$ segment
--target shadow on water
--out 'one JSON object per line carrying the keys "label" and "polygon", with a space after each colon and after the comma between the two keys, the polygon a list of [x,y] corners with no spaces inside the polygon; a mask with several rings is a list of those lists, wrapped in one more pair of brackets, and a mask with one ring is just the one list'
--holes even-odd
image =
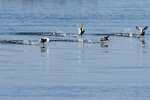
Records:
{"label": "shadow on water", "polygon": [[147,44],[145,40],[145,37],[138,37],[138,45],[143,48],[147,48],[148,45]]}
{"label": "shadow on water", "polygon": [[109,48],[109,44],[106,42],[100,42],[100,47],[103,48],[103,53],[109,53],[109,49],[107,48]]}
{"label": "shadow on water", "polygon": [[144,38],[139,38],[140,44],[141,47],[145,48],[146,47],[146,43]]}
{"label": "shadow on water", "polygon": [[84,42],[80,41],[78,43],[78,47],[80,48],[84,48]]}
{"label": "shadow on water", "polygon": [[79,60],[77,60],[79,64],[83,63],[84,58],[83,54],[84,56],[84,43],[78,43],[78,45],[79,49],[78,47],[77,58]]}
{"label": "shadow on water", "polygon": [[102,42],[100,42],[100,47],[104,48],[108,48],[109,46],[108,42],[106,41]]}
{"label": "shadow on water", "polygon": [[49,52],[49,50],[47,46],[43,47],[40,47],[41,56],[44,57],[48,56]]}

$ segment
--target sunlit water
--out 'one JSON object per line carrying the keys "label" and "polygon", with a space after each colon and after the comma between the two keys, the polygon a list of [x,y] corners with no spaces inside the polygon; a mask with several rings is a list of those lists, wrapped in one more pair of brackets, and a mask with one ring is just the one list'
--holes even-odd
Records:
{"label": "sunlit water", "polygon": [[[144,42],[137,38],[115,36],[111,36],[109,42],[105,43],[99,41],[101,35],[91,35],[94,34],[121,32],[131,32],[135,33],[137,32],[135,28],[136,25],[146,25],[150,26],[150,22],[149,18],[150,14],[150,7],[149,9],[150,1],[148,0],[121,0],[117,1],[111,0],[0,0],[0,42],[2,42],[0,45],[0,99],[5,100],[79,100],[150,100],[150,81],[149,77],[150,73],[150,43],[149,28],[147,31]],[[41,35],[34,35],[30,32],[55,32],[62,33],[61,36],[46,36],[53,40],[61,40],[65,39],[67,41],[51,41],[46,48],[41,48],[39,41]],[[84,38],[86,42],[72,42],[68,41],[76,39],[77,29],[81,22],[85,24],[86,32]],[[19,32],[29,32],[26,35],[14,34]],[[17,40],[14,44],[10,41]],[[21,40],[21,42],[17,43]]]}

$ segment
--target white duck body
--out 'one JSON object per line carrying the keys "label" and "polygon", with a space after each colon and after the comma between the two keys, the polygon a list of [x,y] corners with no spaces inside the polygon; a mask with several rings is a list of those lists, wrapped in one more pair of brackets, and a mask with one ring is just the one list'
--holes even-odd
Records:
{"label": "white duck body", "polygon": [[41,42],[43,49],[49,42],[49,38],[45,37],[43,37],[40,39],[40,44]]}

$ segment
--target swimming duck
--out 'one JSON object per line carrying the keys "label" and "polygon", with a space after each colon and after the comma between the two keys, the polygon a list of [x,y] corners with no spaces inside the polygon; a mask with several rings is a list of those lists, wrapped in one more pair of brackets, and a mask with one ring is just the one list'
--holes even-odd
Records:
{"label": "swimming duck", "polygon": [[45,43],[46,44],[49,42],[49,38],[45,37],[43,37],[40,39],[40,43],[42,43],[42,45],[43,49],[45,47]]}
{"label": "swimming duck", "polygon": [[100,37],[100,41],[109,41],[109,35],[108,35],[106,36],[105,36],[101,38]]}
{"label": "swimming duck", "polygon": [[81,36],[85,33],[85,30],[83,24],[80,25],[82,26],[80,26],[78,34]]}
{"label": "swimming duck", "polygon": [[140,36],[144,36],[145,34],[145,30],[149,27],[147,26],[144,27],[136,26],[136,29],[140,32]]}

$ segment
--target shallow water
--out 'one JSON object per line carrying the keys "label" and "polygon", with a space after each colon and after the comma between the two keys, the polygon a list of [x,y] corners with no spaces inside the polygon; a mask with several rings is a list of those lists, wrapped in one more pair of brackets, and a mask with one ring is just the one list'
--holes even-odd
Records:
{"label": "shallow water", "polygon": [[[111,36],[109,42],[105,43],[99,41],[102,33],[127,32],[137,32],[134,27],[137,25],[149,25],[150,21],[149,20],[150,10],[149,6],[150,2],[149,0],[142,1],[142,0],[137,1],[133,0],[132,1],[124,0],[117,1],[111,0],[75,0],[73,1],[67,0],[0,0],[0,54],[0,99],[7,100],[27,100],[25,99],[34,100],[51,100],[49,99],[58,100],[100,100],[98,99],[107,100],[150,100],[150,79],[148,78],[150,71],[150,43],[149,28],[147,31],[144,42],[137,38],[116,36]],[[59,32],[57,34],[48,35],[49,39],[57,41],[50,41],[46,48],[40,48],[39,39],[44,35],[35,35],[34,33],[42,32],[45,36],[44,32]],[[73,41],[77,39],[76,35],[78,27],[80,23],[85,23],[86,32],[84,38],[86,41],[83,42]],[[26,32],[29,34],[17,34],[21,32]]]}

